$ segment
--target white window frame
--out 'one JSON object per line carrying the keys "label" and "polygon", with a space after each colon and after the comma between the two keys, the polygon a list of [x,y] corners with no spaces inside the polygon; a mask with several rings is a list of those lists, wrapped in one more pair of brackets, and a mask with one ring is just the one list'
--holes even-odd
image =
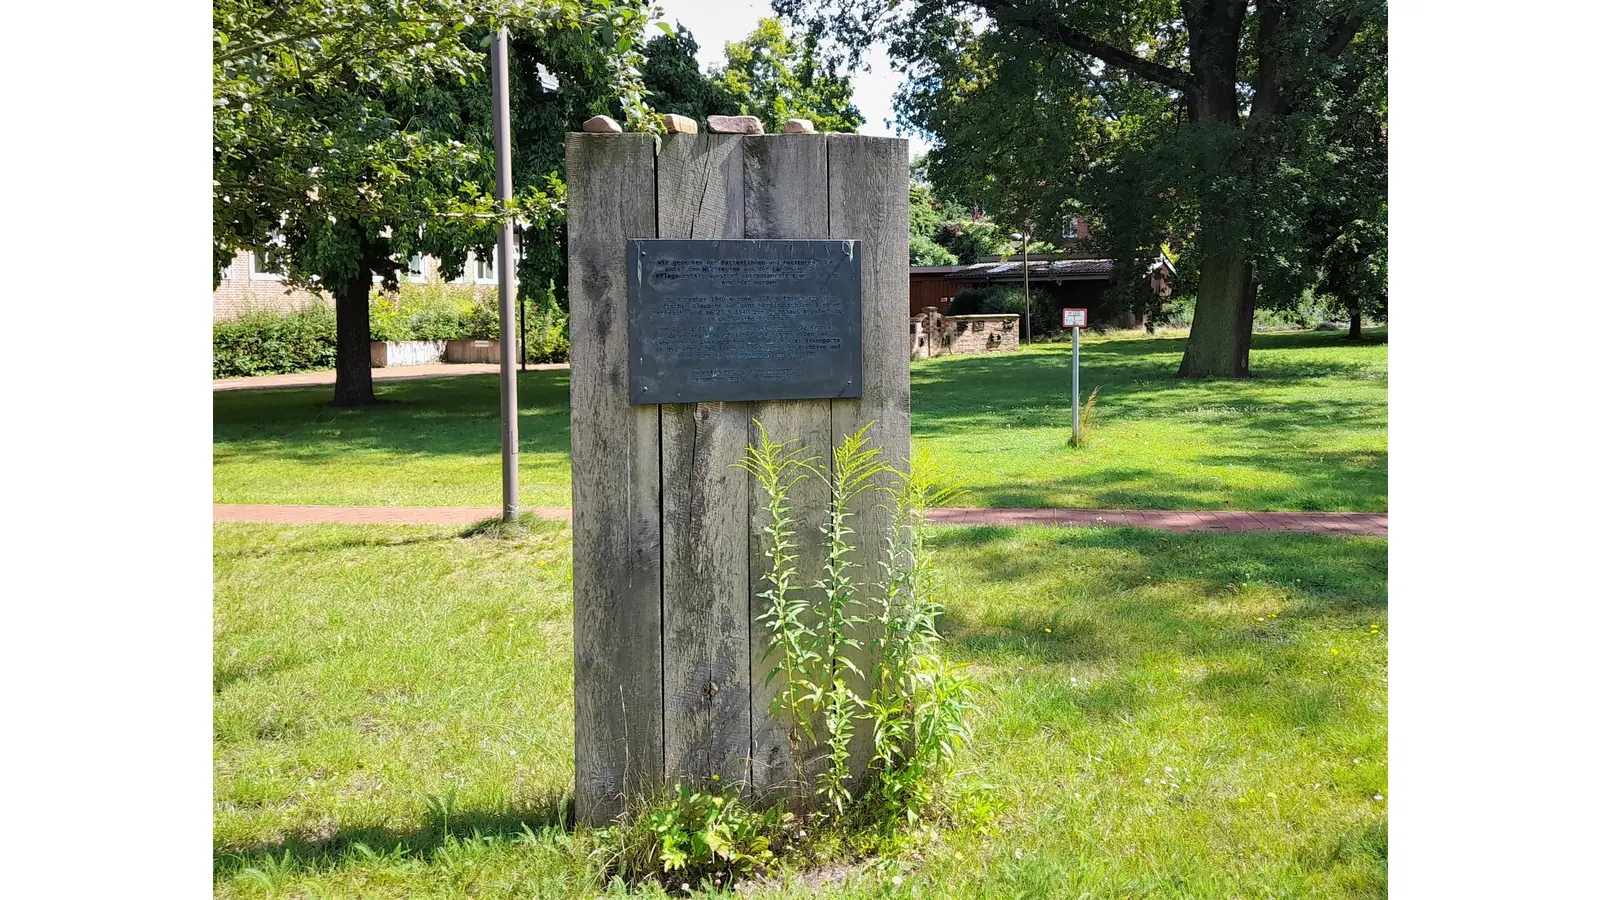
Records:
{"label": "white window frame", "polygon": [[484,268],[483,261],[474,254],[473,261],[474,265],[473,280],[477,285],[497,284],[497,275],[496,264],[497,250],[493,250],[487,264],[487,276],[483,276]]}
{"label": "white window frame", "polygon": [[282,273],[267,271],[261,268],[262,261],[261,255],[254,251],[249,252],[249,281],[281,281],[285,278]]}
{"label": "white window frame", "polygon": [[[419,284],[426,283],[428,271],[427,257],[419,252],[407,260],[406,280],[411,283]],[[411,273],[410,264],[412,259],[417,260],[419,272]]]}

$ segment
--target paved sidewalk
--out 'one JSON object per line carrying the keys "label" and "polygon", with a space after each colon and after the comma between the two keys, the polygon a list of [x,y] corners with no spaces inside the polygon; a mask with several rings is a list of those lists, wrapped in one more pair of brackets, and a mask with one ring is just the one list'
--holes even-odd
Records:
{"label": "paved sidewalk", "polygon": [[[458,363],[454,364],[435,364],[371,369],[374,382],[399,381],[435,377],[499,373],[499,363]],[[219,391],[331,385],[335,382],[335,373],[332,369],[322,371],[213,380],[213,391]],[[570,368],[567,363],[528,364],[527,371],[564,370]]]}
{"label": "paved sidewalk", "polygon": [[[1138,510],[946,508],[931,511],[930,518],[934,524],[965,525],[1096,527],[1130,526],[1179,533],[1301,533],[1387,537],[1387,514],[1308,512],[1183,511]],[[214,504],[214,521],[286,524],[378,524],[467,525],[500,515],[500,507],[399,507],[247,505]],[[569,521],[571,512],[567,507],[528,507],[524,510],[552,520]]]}

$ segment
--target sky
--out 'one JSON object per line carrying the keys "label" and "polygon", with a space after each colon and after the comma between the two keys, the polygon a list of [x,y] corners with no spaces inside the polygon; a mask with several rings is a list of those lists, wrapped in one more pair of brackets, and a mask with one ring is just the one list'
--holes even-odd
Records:
{"label": "sky", "polygon": [[[769,0],[656,0],[663,11],[663,19],[675,25],[681,22],[693,35],[700,47],[699,59],[702,70],[725,63],[723,48],[727,42],[742,40],[754,30],[759,18],[774,16]],[[888,122],[893,120],[892,97],[902,77],[891,69],[886,47],[880,43],[865,56],[860,68],[851,73],[854,101],[866,119],[859,131],[864,134],[901,136],[910,139],[912,157],[926,152],[929,145],[918,136],[898,133]]]}

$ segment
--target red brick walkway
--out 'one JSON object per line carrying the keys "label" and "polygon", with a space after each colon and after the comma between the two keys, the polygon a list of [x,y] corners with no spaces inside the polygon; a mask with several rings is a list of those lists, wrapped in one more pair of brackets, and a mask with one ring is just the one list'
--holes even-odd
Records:
{"label": "red brick walkway", "polygon": [[[1070,527],[1127,526],[1182,533],[1201,532],[1254,532],[1327,534],[1387,537],[1387,513],[1375,513],[1117,510],[1064,509],[995,509],[951,508],[934,510],[930,519],[936,524],[963,525],[1048,525]],[[396,507],[310,506],[214,504],[214,521],[284,524],[374,524],[467,525],[500,515],[499,507]],[[570,509],[563,507],[533,507],[525,509],[545,519],[570,521]]]}

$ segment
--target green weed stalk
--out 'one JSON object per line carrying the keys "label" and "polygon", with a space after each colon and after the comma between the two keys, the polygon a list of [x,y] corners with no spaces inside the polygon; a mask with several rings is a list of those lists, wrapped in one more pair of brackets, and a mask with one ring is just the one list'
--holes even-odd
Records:
{"label": "green weed stalk", "polygon": [[790,442],[774,442],[761,421],[753,420],[760,434],[759,442],[748,447],[745,457],[736,465],[750,474],[762,488],[765,523],[760,527],[766,543],[767,570],[762,577],[768,588],[758,595],[767,602],[767,610],[758,618],[773,633],[761,659],[766,664],[775,654],[779,658],[769,670],[764,683],[770,685],[774,678],[782,677],[780,692],[773,697],[773,712],[788,722],[791,753],[799,773],[802,738],[816,742],[806,701],[821,692],[812,675],[818,658],[814,648],[817,642],[814,630],[807,622],[807,603],[795,592],[797,535],[789,498],[794,486],[815,472],[816,456],[803,456],[804,450],[790,447]]}

